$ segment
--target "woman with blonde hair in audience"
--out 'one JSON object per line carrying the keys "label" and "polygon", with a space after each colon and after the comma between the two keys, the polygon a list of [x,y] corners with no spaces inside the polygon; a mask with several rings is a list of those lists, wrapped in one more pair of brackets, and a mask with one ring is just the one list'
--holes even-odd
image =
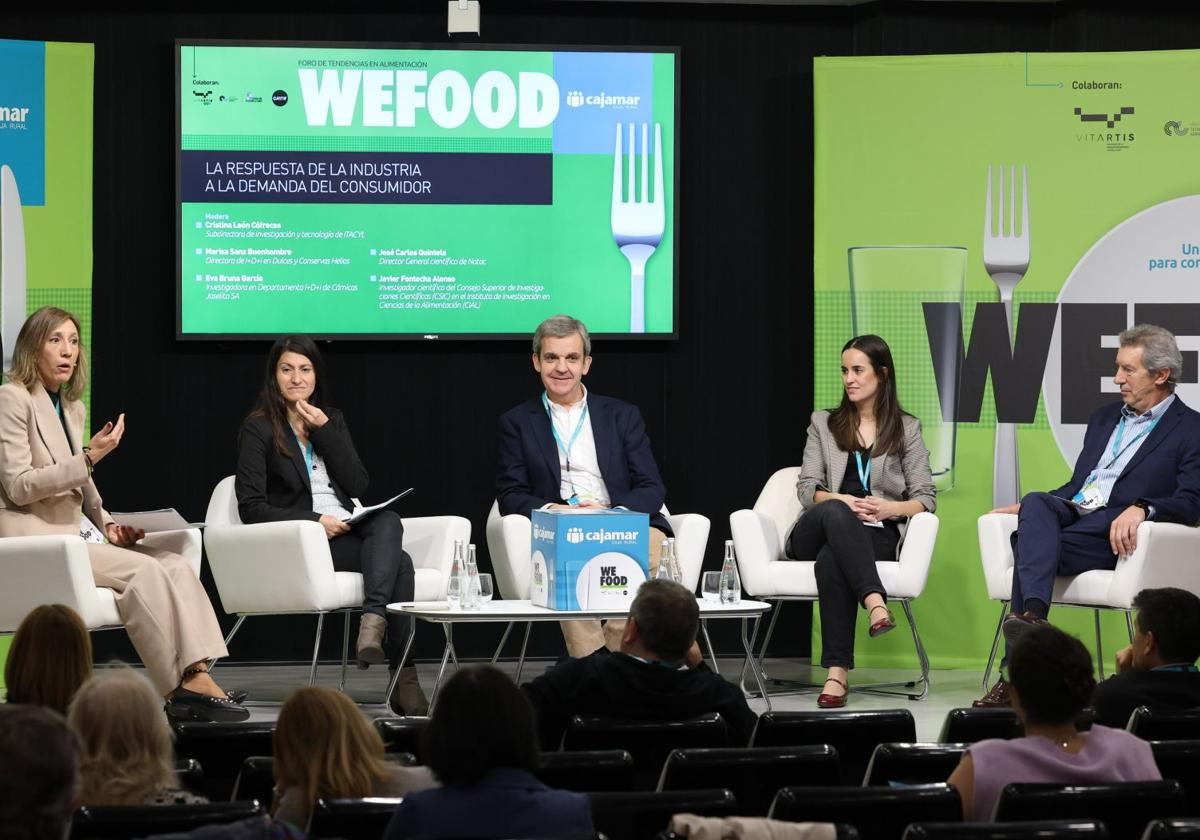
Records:
{"label": "woman with blonde hair in audience", "polygon": [[306,687],[292,693],[281,707],[274,734],[275,803],[272,810],[275,818],[302,829],[307,827],[313,809],[319,799],[379,797],[400,797],[410,792],[438,786],[426,767],[405,767],[386,760],[383,740],[352,700],[342,693],[326,687]]}
{"label": "woman with blonde hair in audience", "polygon": [[68,721],[79,737],[82,749],[80,768],[80,803],[93,806],[190,804],[203,803],[205,799],[181,789],[174,767],[174,748],[167,720],[162,712],[161,699],[147,678],[133,669],[123,666],[98,672],[79,689],[69,708]]}
{"label": "woman with blonde hair in audience", "polygon": [[92,674],[92,649],[88,632],[80,616],[64,604],[37,606],[22,620],[13,638],[4,672],[7,691],[5,702],[45,706],[65,715],[69,704],[79,688]]}

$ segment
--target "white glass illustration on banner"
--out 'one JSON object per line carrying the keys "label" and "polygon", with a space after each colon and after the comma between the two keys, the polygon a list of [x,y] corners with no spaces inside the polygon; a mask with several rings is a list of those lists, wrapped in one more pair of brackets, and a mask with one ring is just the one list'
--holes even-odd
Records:
{"label": "white glass illustration on banner", "polygon": [[961,370],[960,341],[929,342],[930,332],[961,339],[967,248],[959,246],[900,245],[892,246],[856,246],[848,249],[852,335],[876,334],[885,340],[891,349],[896,366],[896,383],[901,406],[920,420],[937,489],[945,491],[954,486],[956,416]]}

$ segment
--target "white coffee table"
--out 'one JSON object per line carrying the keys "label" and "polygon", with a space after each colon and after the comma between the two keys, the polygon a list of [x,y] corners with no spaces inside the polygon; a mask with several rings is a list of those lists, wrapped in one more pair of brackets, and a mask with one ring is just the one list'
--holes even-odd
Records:
{"label": "white coffee table", "polygon": [[[398,602],[387,605],[388,612],[404,615],[442,626],[447,640],[430,700],[431,714],[447,667],[451,659],[457,664],[457,656],[453,639],[453,629],[455,624],[504,622],[509,624],[493,659],[494,664],[514,623],[523,622],[527,624],[521,651],[516,679],[519,683],[529,631],[533,622],[597,619],[622,619],[628,617],[628,609],[612,610],[553,610],[534,605],[528,600],[493,600],[482,605],[481,609],[472,611],[448,607],[447,602]],[[702,628],[709,619],[741,619],[741,638],[746,661],[756,680],[760,697],[764,698],[770,711],[770,700],[758,669],[754,665],[748,629],[750,619],[758,619],[772,608],[769,603],[745,599],[731,604],[713,603],[697,599]],[[409,634],[400,662],[407,661],[416,632]],[[387,696],[390,698],[399,674],[398,668],[389,685]]]}

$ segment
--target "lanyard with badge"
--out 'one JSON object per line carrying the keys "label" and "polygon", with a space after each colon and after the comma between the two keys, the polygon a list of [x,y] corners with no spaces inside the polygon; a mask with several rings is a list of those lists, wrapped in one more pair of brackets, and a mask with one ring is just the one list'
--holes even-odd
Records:
{"label": "lanyard with badge", "polygon": [[[865,494],[870,495],[870,477],[873,458],[868,457],[864,466],[864,461],[860,452],[856,450],[854,453],[857,471],[860,482]],[[863,524],[870,527],[883,527],[883,523],[879,522],[871,522],[863,521]]]}
{"label": "lanyard with badge", "polygon": [[1108,470],[1123,457],[1127,450],[1151,432],[1162,417],[1156,417],[1137,434],[1122,446],[1127,417],[1123,415],[1119,422],[1110,452],[1110,458],[1107,463],[1098,465],[1086,478],[1082,488],[1072,498],[1072,502],[1082,509],[1089,512],[1105,507],[1107,502],[1098,484],[1098,473],[1103,470]]}
{"label": "lanyard with badge", "polygon": [[543,392],[542,401],[551,424],[552,434],[558,447],[564,453],[566,475],[571,488],[571,494],[567,501],[571,505],[579,505],[578,494],[571,475],[572,469],[570,459],[570,451],[583,429],[588,413],[588,407],[585,402],[578,423],[565,444],[555,424],[553,415],[547,395]]}
{"label": "lanyard with badge", "polygon": [[[301,447],[301,449],[308,473],[311,478],[313,471],[313,446],[311,440]],[[293,433],[296,438],[298,445],[300,444],[300,439],[293,428]]]}

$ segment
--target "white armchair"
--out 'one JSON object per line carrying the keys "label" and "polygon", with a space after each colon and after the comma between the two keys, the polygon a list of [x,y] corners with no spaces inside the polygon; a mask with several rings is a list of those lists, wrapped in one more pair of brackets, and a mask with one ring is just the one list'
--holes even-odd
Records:
{"label": "white armchair", "polygon": [[[777,471],[770,477],[752,508],[737,511],[729,516],[743,593],[758,599],[780,602],[773,612],[757,663],[759,670],[783,602],[788,600],[813,601],[818,599],[814,562],[787,560],[784,553],[784,538],[802,510],[795,490],[800,467],[789,467]],[[924,511],[911,518],[897,562],[876,563],[876,567],[890,600],[900,602],[908,620],[921,670],[919,679],[902,683],[855,687],[856,691],[892,693],[889,688],[920,689],[919,694],[907,690],[900,692],[912,699],[922,699],[929,691],[929,662],[911,608],[911,601],[921,595],[927,581],[939,525],[937,516]]]}
{"label": "white armchair", "polygon": [[[502,598],[510,600],[529,599],[530,591],[532,523],[529,518],[521,514],[500,515],[498,503],[494,502],[487,518],[486,535],[497,587]],[[700,514],[683,514],[671,515],[665,506],[660,510],[667,518],[676,539],[676,552],[684,579],[683,585],[695,591],[700,575],[710,528],[710,519]],[[517,679],[519,680],[531,625],[527,621],[518,663]],[[514,625],[510,623],[504,633],[491,662],[496,663]]]}
{"label": "white armchair", "polygon": [[[350,613],[360,610],[365,592],[361,573],[335,571],[323,527],[318,522],[303,520],[242,525],[234,491],[234,475],[222,479],[213,491],[207,511],[204,543],[223,609],[239,618],[225,641],[227,646],[249,615],[316,613],[318,620],[308,684],[314,684],[325,615],[332,612],[344,613],[341,689],[344,685],[349,643]],[[470,541],[470,521],[459,516],[404,517],[404,547],[412,558],[415,569],[415,601],[444,599],[455,540]]]}
{"label": "white armchair", "polygon": [[[91,631],[124,628],[117,609],[114,590],[96,585],[84,541],[75,534],[0,538],[0,567],[5,570],[5,584],[0,591],[0,635],[13,633],[28,613],[40,605],[58,603],[68,606],[80,615],[86,627]],[[201,561],[201,537],[197,528],[148,534],[141,543],[170,550],[183,555],[198,577]]]}
{"label": "white armchair", "polygon": [[[1096,637],[1096,658],[1101,678],[1105,676],[1100,627],[1100,610],[1122,610],[1125,614],[1127,630],[1131,639],[1133,632],[1132,600],[1144,588],[1177,587],[1200,595],[1200,529],[1172,523],[1143,522],[1137,530],[1137,546],[1133,554],[1119,558],[1113,570],[1092,570],[1073,576],[1056,577],[1050,605],[1093,608]],[[978,523],[980,553],[989,599],[1001,602],[1000,615],[983,678],[986,688],[999,645],[1001,628],[1011,596],[1014,559],[1010,537],[1017,527],[1017,515],[988,513],[980,517]]]}

